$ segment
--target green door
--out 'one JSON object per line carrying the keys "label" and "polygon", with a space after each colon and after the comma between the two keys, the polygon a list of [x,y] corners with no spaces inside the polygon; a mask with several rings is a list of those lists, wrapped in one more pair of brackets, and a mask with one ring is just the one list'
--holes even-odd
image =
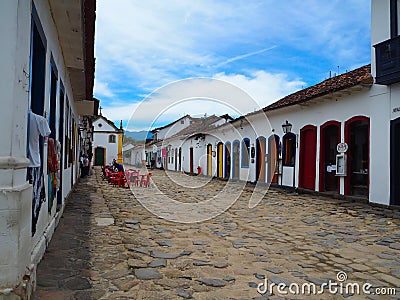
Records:
{"label": "green door", "polygon": [[95,150],[95,166],[102,166],[104,165],[105,149],[101,147],[97,147]]}

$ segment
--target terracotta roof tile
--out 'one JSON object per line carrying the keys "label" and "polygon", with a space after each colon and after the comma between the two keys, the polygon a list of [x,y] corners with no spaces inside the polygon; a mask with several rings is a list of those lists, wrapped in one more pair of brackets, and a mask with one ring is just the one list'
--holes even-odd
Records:
{"label": "terracotta roof tile", "polygon": [[268,106],[263,109],[265,111],[269,111],[297,104],[303,103],[312,99],[318,97],[334,92],[352,87],[361,84],[373,84],[373,79],[371,75],[371,68],[370,64],[348,72],[328,79],[322,82],[315,85],[299,91],[289,95]]}
{"label": "terracotta roof tile", "polygon": [[176,137],[181,136],[186,136],[197,133],[203,133],[213,128],[213,124],[221,119],[220,117],[213,115],[205,118],[196,118],[191,125],[183,129],[172,137]]}

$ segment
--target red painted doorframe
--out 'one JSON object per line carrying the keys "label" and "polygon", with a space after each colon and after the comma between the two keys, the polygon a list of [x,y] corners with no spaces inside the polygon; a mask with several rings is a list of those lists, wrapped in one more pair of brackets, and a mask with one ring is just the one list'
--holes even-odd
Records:
{"label": "red painted doorframe", "polygon": [[349,128],[352,123],[358,121],[363,121],[367,122],[368,126],[368,194],[369,192],[370,178],[369,173],[370,175],[370,120],[368,117],[364,116],[356,116],[351,118],[345,122],[345,130],[344,134],[345,138],[345,142],[349,145],[349,148],[346,154],[347,154],[347,175],[345,178],[345,183],[344,194],[346,195],[350,195],[350,187],[351,181],[350,183],[351,175],[350,161],[351,153],[349,135]]}
{"label": "red painted doorframe", "polygon": [[[338,143],[340,143],[341,139],[341,123],[337,121],[331,120],[333,121],[328,121],[324,123],[324,124],[320,126],[320,149],[319,170],[319,191],[322,192],[323,190],[325,177],[324,174],[325,169],[324,171],[325,165],[324,167],[325,155],[324,147],[325,143],[325,138],[324,129],[330,125],[334,125],[338,127]],[[340,194],[340,185],[338,181],[338,194]],[[339,178],[338,176],[338,180],[339,182]]]}
{"label": "red painted doorframe", "polygon": [[[316,158],[317,136],[317,127],[313,125],[308,125],[303,127],[300,131],[300,149],[299,172],[299,187],[315,190],[316,164]],[[305,151],[308,146],[313,150],[311,151]],[[310,134],[310,136],[307,135]]]}

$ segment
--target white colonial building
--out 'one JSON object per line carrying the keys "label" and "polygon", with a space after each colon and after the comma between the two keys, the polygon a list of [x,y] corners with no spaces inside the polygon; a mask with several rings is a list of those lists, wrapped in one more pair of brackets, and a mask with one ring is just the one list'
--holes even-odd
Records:
{"label": "white colonial building", "polygon": [[[78,156],[81,149],[82,135],[89,137],[90,126],[78,128],[84,116],[92,116],[96,111],[97,102],[93,100],[95,4],[94,0],[63,1],[53,0],[45,1],[35,0],[0,0],[0,27],[2,42],[0,49],[0,77],[1,103],[0,118],[2,122],[2,139],[0,149],[0,299],[29,299],[35,285],[36,267],[42,257],[62,214],[66,199],[78,177],[79,171]],[[47,123],[51,132],[48,137],[38,135],[33,126],[38,119],[43,124]],[[59,171],[51,171],[55,164],[49,165],[47,160],[48,154],[58,159]],[[41,200],[37,202],[34,193],[39,185],[44,194],[40,194]],[[56,178],[54,172],[58,176],[56,190],[49,183]],[[38,160],[33,164],[31,158],[37,148]],[[37,136],[37,143],[27,147],[33,136]],[[39,131],[43,135],[47,135],[46,131]]]}
{"label": "white colonial building", "polygon": [[120,128],[116,127],[113,122],[104,117],[101,115],[93,120],[93,159],[91,164],[97,166],[110,165],[114,159],[121,163],[122,163],[122,137],[123,135],[122,122],[121,120]]}
{"label": "white colonial building", "polygon": [[146,157],[145,148],[143,144],[136,145],[128,144],[123,146],[123,163],[130,166],[134,166],[136,168],[141,168],[143,165],[143,161],[147,160],[146,159]]}
{"label": "white colonial building", "polygon": [[377,171],[371,175],[370,180],[374,191],[373,200],[383,204],[400,205],[400,92],[400,3],[396,0],[372,0],[371,44],[371,72],[376,82],[371,89],[370,95],[372,104],[371,109],[371,142],[371,167]]}

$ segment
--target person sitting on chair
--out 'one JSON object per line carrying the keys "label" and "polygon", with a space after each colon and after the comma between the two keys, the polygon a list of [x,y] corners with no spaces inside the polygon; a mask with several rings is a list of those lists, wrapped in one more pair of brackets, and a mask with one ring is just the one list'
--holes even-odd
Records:
{"label": "person sitting on chair", "polygon": [[122,164],[118,163],[117,162],[114,158],[113,163],[114,168],[118,170],[118,172],[124,172],[124,168]]}

